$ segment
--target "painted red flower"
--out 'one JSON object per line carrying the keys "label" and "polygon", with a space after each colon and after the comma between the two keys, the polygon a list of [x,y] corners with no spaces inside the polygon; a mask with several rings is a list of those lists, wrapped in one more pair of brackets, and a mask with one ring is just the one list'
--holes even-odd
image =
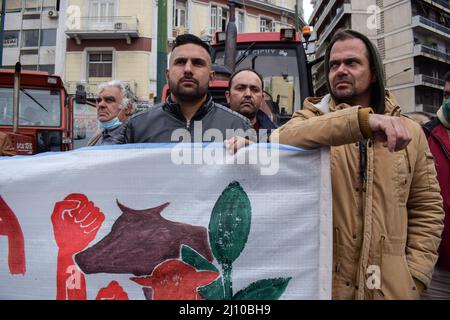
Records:
{"label": "painted red flower", "polygon": [[219,275],[219,272],[207,271],[197,271],[191,266],[177,259],[170,259],[158,265],[153,271],[151,276],[129,278],[133,281],[145,287],[153,287],[153,300],[200,300],[201,296],[197,292],[198,288],[209,284],[215,280]]}
{"label": "painted red flower", "polygon": [[111,281],[107,287],[100,289],[97,295],[96,300],[129,300],[127,293],[124,290],[119,284],[117,281]]}

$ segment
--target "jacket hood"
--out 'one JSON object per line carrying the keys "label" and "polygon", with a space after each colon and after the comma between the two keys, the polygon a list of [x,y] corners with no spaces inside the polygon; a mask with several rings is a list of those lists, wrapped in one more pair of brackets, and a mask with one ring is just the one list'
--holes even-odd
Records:
{"label": "jacket hood", "polygon": [[[372,84],[371,89],[372,95],[372,99],[371,106],[374,111],[379,114],[383,114],[385,110],[385,95],[384,70],[382,61],[377,49],[371,41],[364,35],[356,31],[352,30],[344,30],[347,32],[357,38],[363,41],[368,49],[371,59],[370,63],[374,70],[376,75],[376,82]],[[330,74],[329,73],[329,64],[330,52],[333,45],[336,41],[334,41],[329,44],[325,53],[325,64],[324,66],[326,75]],[[330,84],[328,76],[326,78],[328,91],[333,99],[337,102],[339,101],[336,98],[332,93]]]}
{"label": "jacket hood", "polygon": [[[322,114],[338,110],[353,107],[345,103],[337,103],[330,93],[322,97],[309,97],[305,99],[304,103],[304,107],[311,108],[318,110]],[[386,89],[383,95],[384,101],[384,114],[392,116],[400,116],[401,112],[401,109],[394,95],[387,90]]]}

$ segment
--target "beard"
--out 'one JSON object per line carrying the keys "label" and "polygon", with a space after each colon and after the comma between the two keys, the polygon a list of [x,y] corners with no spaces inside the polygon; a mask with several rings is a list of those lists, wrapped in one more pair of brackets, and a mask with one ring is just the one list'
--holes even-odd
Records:
{"label": "beard", "polygon": [[173,96],[176,97],[179,102],[194,102],[202,99],[206,94],[208,89],[207,85],[203,86],[199,84],[198,80],[193,79],[196,86],[187,88],[182,86],[184,85],[180,82],[184,79],[182,77],[177,84],[169,78],[168,82],[170,91]]}
{"label": "beard", "polygon": [[239,108],[239,110],[234,110],[236,111],[242,115],[249,119],[251,119],[255,118],[257,111],[258,111],[256,107],[252,103],[253,107],[254,108],[250,108],[247,106]]}

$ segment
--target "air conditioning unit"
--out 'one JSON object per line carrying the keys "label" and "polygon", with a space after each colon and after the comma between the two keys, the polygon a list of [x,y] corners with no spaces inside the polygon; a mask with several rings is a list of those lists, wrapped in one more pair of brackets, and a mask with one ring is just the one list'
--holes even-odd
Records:
{"label": "air conditioning unit", "polygon": [[57,18],[58,16],[58,12],[55,10],[49,10],[48,13],[48,17],[51,18]]}
{"label": "air conditioning unit", "polygon": [[118,22],[114,24],[114,29],[117,30],[122,30],[123,28],[123,23],[119,22]]}

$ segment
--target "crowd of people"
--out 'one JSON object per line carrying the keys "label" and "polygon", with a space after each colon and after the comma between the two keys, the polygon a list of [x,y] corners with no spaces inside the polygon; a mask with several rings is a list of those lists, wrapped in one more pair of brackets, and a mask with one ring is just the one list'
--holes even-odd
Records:
{"label": "crowd of people", "polygon": [[[228,147],[234,152],[248,144],[260,142],[274,142],[307,149],[325,146],[330,148],[333,216],[333,254],[332,299],[450,299],[450,71],[445,76],[444,100],[435,117],[422,125],[403,114],[394,96],[385,88],[383,66],[378,50],[366,36],[353,30],[340,30],[332,37],[325,54],[325,70],[329,94],[322,97],[309,97],[288,122],[279,128],[262,109],[264,103],[264,80],[255,70],[245,69],[237,71],[230,76],[228,89],[225,93],[229,108],[216,103],[208,92],[208,83],[214,79],[209,46],[194,35],[187,34],[176,37],[165,78],[171,91],[166,100],[144,112],[135,113],[136,96],[123,81],[115,80],[99,86],[97,116],[99,130],[89,141],[88,146],[101,145],[152,142],[211,142],[211,135],[203,135],[208,130],[213,129],[226,140]],[[381,278],[377,287],[367,287],[367,278],[373,275],[373,264],[379,267]],[[11,155],[11,146],[4,135],[0,133],[0,155]],[[195,134],[195,130],[201,130],[201,134]]]}

